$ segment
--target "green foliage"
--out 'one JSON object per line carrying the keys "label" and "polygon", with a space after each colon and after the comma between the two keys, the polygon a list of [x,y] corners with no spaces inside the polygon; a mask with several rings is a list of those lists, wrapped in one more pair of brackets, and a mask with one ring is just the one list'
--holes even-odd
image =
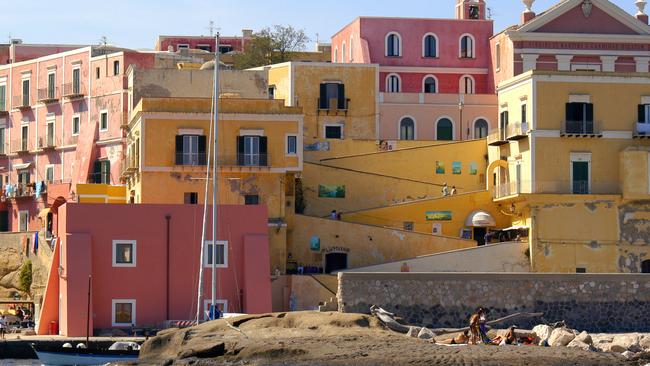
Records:
{"label": "green foliage", "polygon": [[252,68],[266,65],[290,61],[295,52],[303,50],[305,45],[309,40],[303,29],[297,30],[290,26],[274,25],[276,26],[265,28],[253,35],[252,39],[246,43],[243,54],[235,55],[234,60],[235,68],[240,69]]}
{"label": "green foliage", "polygon": [[21,290],[25,292],[29,293],[31,288],[33,278],[32,275],[32,264],[31,260],[26,260],[23,265],[19,275],[19,285]]}

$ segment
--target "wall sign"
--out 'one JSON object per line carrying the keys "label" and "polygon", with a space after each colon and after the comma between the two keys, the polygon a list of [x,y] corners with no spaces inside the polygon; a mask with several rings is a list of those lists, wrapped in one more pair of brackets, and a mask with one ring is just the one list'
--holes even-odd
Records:
{"label": "wall sign", "polygon": [[438,236],[442,235],[442,224],[440,223],[434,223],[432,229],[432,234]]}
{"label": "wall sign", "polygon": [[426,220],[429,221],[452,221],[452,212],[450,211],[429,211],[427,212],[426,213]]}
{"label": "wall sign", "polygon": [[320,251],[320,238],[316,236],[312,236],[310,240],[310,249],[313,251]]}
{"label": "wall sign", "polygon": [[322,251],[322,253],[326,254],[331,253],[350,253],[350,249],[345,247],[330,247],[328,248],[324,248]]}
{"label": "wall sign", "polygon": [[318,193],[320,198],[345,198],[346,194],[346,185],[319,185]]}

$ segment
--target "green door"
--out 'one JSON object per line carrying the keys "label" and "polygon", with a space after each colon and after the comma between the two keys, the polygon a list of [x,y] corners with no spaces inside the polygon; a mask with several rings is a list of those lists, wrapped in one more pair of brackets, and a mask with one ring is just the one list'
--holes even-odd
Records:
{"label": "green door", "polygon": [[573,183],[572,181],[573,189],[573,194],[589,194],[589,162],[580,162],[574,161],[572,162],[573,178]]}
{"label": "green door", "polygon": [[437,130],[436,132],[437,140],[448,141],[453,141],[453,124],[448,118],[444,118],[439,120],[437,124]]}

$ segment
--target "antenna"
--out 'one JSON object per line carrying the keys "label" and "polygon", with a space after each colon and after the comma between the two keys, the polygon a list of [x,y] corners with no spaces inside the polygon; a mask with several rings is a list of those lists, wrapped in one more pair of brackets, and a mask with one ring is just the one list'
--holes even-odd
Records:
{"label": "antenna", "polygon": [[314,34],[316,35],[316,43],[319,44],[320,43],[319,40],[319,33]]}
{"label": "antenna", "polygon": [[210,19],[208,28],[210,37],[214,37],[214,33],[215,29],[214,21],[211,20]]}
{"label": "antenna", "polygon": [[492,8],[488,7],[486,8],[487,10],[487,19],[492,19],[493,17],[493,12]]}

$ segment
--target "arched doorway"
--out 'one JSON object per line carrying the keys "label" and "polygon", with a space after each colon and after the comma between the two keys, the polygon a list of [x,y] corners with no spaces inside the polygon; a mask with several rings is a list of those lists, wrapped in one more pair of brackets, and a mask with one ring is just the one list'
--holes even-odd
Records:
{"label": "arched doorway", "polygon": [[436,125],[436,140],[445,141],[452,141],[454,133],[453,123],[450,119],[446,118],[441,118]]}
{"label": "arched doorway", "polygon": [[650,260],[646,260],[642,262],[642,273],[649,274],[650,274]]}
{"label": "arched doorway", "polygon": [[348,254],[343,252],[335,252],[331,253],[327,253],[325,256],[325,273],[329,274],[336,271],[343,270],[348,268]]}
{"label": "arched doorway", "polygon": [[495,160],[488,166],[486,174],[486,187],[488,191],[492,191],[494,195],[496,192],[495,187],[503,186],[509,182],[509,177],[508,162],[504,160]]}
{"label": "arched doorway", "polygon": [[488,123],[485,119],[479,118],[474,123],[474,138],[477,139],[481,139],[487,137],[488,133]]}

